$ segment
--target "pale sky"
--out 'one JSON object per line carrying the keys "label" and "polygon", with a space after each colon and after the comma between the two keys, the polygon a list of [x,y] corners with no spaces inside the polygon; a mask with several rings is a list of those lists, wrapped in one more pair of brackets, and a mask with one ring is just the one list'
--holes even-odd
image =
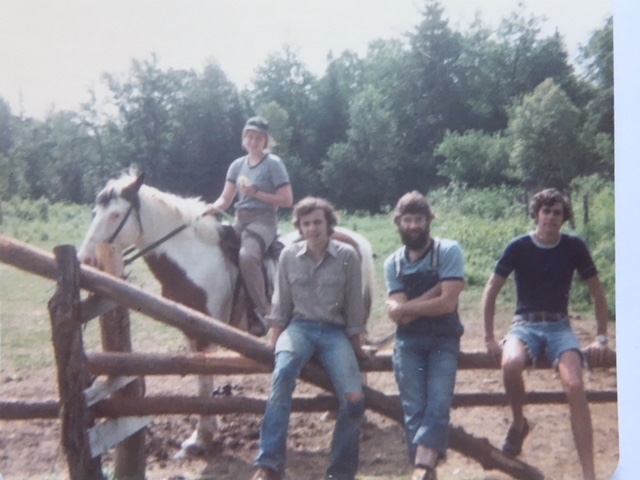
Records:
{"label": "pale sky", "polygon": [[[0,97],[10,102],[14,113],[24,112],[28,116],[42,116],[49,108],[77,110],[81,102],[87,100],[89,88],[100,88],[101,73],[126,74],[132,59],[147,59],[155,52],[162,68],[185,68],[199,70],[211,59],[215,59],[233,82],[241,88],[249,81],[256,67],[263,64],[268,55],[282,50],[283,45],[290,44],[304,63],[317,75],[323,75],[328,51],[338,54],[348,49],[364,55],[369,42],[378,38],[398,38],[415,27],[420,20],[421,0],[79,0],[0,0]],[[594,31],[603,26],[605,18],[612,13],[612,0],[524,0],[527,13],[546,16],[545,35],[557,30],[564,36],[572,60]],[[478,12],[485,24],[493,26],[516,9],[519,0],[441,0],[452,28],[464,30]]]}

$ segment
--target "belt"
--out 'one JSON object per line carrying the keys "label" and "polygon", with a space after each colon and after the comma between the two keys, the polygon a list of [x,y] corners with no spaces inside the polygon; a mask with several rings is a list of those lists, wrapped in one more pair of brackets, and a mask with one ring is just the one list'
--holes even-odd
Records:
{"label": "belt", "polygon": [[514,321],[522,321],[535,323],[546,322],[556,322],[567,318],[567,315],[562,313],[551,313],[541,311],[543,312],[532,312],[520,314],[516,315]]}

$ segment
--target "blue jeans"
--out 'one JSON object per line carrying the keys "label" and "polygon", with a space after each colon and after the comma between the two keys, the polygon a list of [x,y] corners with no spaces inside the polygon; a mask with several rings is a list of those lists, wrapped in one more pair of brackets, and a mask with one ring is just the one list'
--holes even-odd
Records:
{"label": "blue jeans", "polygon": [[524,343],[531,358],[534,368],[542,356],[546,354],[554,369],[557,369],[558,363],[561,355],[566,351],[575,350],[582,356],[580,349],[580,344],[572,328],[568,317],[556,322],[540,322],[538,323],[514,320],[510,330],[505,337],[505,341],[511,337],[517,338]]}
{"label": "blue jeans", "polygon": [[339,404],[339,408],[331,445],[331,455],[325,478],[335,480],[353,480],[358,469],[359,437],[364,411],[364,401],[348,402],[346,398],[347,394],[356,393],[362,394],[362,384],[360,370],[351,344],[342,327],[318,321],[294,319],[277,341],[276,354],[271,390],[263,420],[260,438],[260,450],[255,462],[255,466],[268,468],[278,471],[283,471],[286,463],[286,442],[293,395],[297,380],[303,368],[315,354],[320,361],[331,379]]}
{"label": "blue jeans", "polygon": [[410,461],[414,463],[418,444],[432,449],[445,456],[449,441],[450,408],[453,399],[460,347],[460,337],[456,335],[433,335],[431,321],[417,321],[398,329],[393,357],[394,370],[402,404]]}

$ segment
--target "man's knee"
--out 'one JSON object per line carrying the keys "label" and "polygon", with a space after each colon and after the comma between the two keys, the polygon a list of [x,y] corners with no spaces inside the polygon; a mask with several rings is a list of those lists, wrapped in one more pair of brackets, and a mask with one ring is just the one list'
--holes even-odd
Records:
{"label": "man's knee", "polygon": [[582,358],[577,351],[572,350],[563,353],[559,360],[558,366],[558,370],[564,390],[567,396],[583,395],[585,390],[583,379]]}
{"label": "man's knee", "polygon": [[294,351],[283,350],[276,353],[276,363],[273,374],[273,382],[274,384],[282,382],[294,382],[297,380],[300,370],[300,358]]}
{"label": "man's knee", "polygon": [[348,416],[352,418],[357,418],[362,417],[365,411],[364,395],[359,392],[357,393],[346,393],[346,399],[345,406]]}
{"label": "man's knee", "polygon": [[562,382],[565,393],[568,397],[581,396],[585,394],[584,383],[582,379],[577,377],[573,377],[565,380]]}
{"label": "man's knee", "polygon": [[502,360],[502,365],[503,375],[506,377],[516,377],[521,376],[526,364],[526,358],[520,355],[508,355],[504,354]]}

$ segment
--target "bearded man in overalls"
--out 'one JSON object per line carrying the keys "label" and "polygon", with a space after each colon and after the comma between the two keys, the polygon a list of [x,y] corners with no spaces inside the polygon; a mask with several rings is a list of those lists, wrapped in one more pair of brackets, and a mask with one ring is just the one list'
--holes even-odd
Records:
{"label": "bearded man in overalls", "polygon": [[459,297],[465,286],[464,258],[462,249],[457,241],[430,237],[430,226],[434,216],[427,198],[414,190],[400,198],[394,211],[394,220],[404,245],[385,260],[384,268],[388,295],[387,304],[389,317],[397,326],[393,364],[403,409],[410,460],[414,466],[412,480],[436,480],[437,462],[445,456],[449,440],[450,409],[453,397],[463,327],[457,312]]}

